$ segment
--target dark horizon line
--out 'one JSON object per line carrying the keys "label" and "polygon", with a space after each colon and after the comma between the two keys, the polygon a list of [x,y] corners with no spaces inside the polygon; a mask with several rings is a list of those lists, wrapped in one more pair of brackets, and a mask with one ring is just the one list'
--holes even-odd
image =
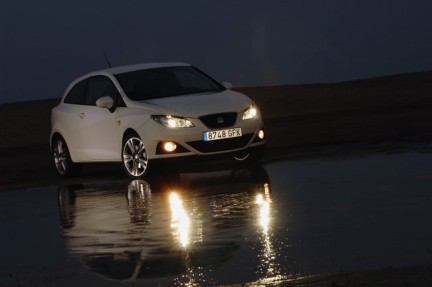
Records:
{"label": "dark horizon line", "polygon": [[[432,74],[432,70],[421,70],[423,71],[410,72],[393,74],[371,77],[362,78],[350,80],[333,82],[319,82],[315,83],[295,84],[270,85],[260,86],[233,87],[233,90],[252,89],[278,88],[289,87],[295,87],[318,86],[326,86],[346,84],[353,84],[361,82],[385,80],[388,80],[401,77],[412,77],[417,76],[423,74]],[[54,97],[52,98],[47,98],[30,100],[26,100],[0,103],[0,105],[16,104],[25,103],[45,101],[61,100],[61,97]]]}

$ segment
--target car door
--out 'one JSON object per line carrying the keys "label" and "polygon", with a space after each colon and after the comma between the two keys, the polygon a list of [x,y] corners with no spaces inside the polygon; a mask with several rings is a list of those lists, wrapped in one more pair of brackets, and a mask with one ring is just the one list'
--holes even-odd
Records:
{"label": "car door", "polygon": [[88,161],[119,161],[121,158],[120,154],[121,148],[121,138],[119,134],[119,126],[117,122],[118,112],[119,109],[109,109],[96,106],[96,101],[103,96],[111,96],[114,100],[119,96],[116,88],[111,79],[105,76],[95,76],[88,79],[86,94],[86,105],[81,106],[81,110],[79,113],[79,135],[81,148]]}

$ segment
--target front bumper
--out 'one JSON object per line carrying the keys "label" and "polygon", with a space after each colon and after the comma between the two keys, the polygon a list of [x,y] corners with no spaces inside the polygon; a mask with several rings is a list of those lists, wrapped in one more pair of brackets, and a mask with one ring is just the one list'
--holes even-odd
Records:
{"label": "front bumper", "polygon": [[[266,138],[261,139],[258,135],[260,130],[263,130],[263,124],[261,120],[257,120],[241,122],[236,124],[231,128],[238,127],[242,129],[242,136],[211,141],[204,141],[203,133],[209,131],[214,131],[219,129],[210,129],[205,126],[197,124],[192,128],[169,129],[155,122],[150,124],[154,125],[149,128],[142,129],[140,136],[146,146],[148,159],[156,159],[182,157],[189,156],[201,156],[222,155],[227,153],[236,152],[259,146],[266,144]],[[163,149],[163,144],[167,142],[172,142],[178,147],[175,151],[168,152]],[[152,139],[148,136],[149,131],[153,131],[151,133]]]}
{"label": "front bumper", "polygon": [[228,160],[232,161],[231,160],[241,152],[258,153],[263,153],[265,149],[266,145],[265,143],[259,145],[253,146],[235,151],[226,151],[221,153],[213,154],[200,155],[190,154],[184,154],[183,156],[173,157],[166,157],[153,159],[151,162],[152,168],[157,168],[155,169],[161,168],[166,169],[167,165],[171,169],[176,171],[181,170],[184,168],[191,168],[191,166],[197,165],[198,170],[203,169],[202,164],[211,163],[212,167],[215,161],[220,161],[221,165]]}

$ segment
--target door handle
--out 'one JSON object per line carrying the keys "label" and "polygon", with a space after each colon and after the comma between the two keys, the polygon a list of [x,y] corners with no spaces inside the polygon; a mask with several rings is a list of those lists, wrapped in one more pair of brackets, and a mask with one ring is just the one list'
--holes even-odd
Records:
{"label": "door handle", "polygon": [[85,113],[83,112],[79,114],[79,116],[82,120],[85,116]]}

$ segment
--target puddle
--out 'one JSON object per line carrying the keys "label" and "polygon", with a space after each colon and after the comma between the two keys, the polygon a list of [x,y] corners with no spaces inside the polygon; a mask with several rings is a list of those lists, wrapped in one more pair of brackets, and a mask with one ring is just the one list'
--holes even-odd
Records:
{"label": "puddle", "polygon": [[371,269],[432,263],[432,231],[429,227],[432,216],[432,155],[405,154],[393,156],[329,161],[281,162],[257,168],[172,174],[139,181],[115,181],[71,185],[0,193],[0,247],[2,255],[0,277],[3,286],[57,286],[96,285],[113,286],[138,283],[147,286],[202,286],[252,283],[252,285],[269,286],[306,274]]}
{"label": "puddle", "polygon": [[[111,183],[102,187],[98,184],[64,186],[59,189],[60,217],[68,253],[75,256],[81,256],[90,270],[113,279],[131,281],[141,278],[175,277],[173,281],[184,281],[185,272],[190,276],[187,280],[198,281],[202,284],[211,278],[207,273],[228,261],[241,249],[249,245],[258,245],[265,224],[267,234],[270,217],[269,205],[271,201],[270,183],[268,175],[262,167],[254,170],[238,170],[200,175],[179,176],[158,178],[153,181],[139,181]],[[252,269],[245,270],[247,278],[256,278],[258,270]],[[264,207],[266,212],[261,212]]]}

